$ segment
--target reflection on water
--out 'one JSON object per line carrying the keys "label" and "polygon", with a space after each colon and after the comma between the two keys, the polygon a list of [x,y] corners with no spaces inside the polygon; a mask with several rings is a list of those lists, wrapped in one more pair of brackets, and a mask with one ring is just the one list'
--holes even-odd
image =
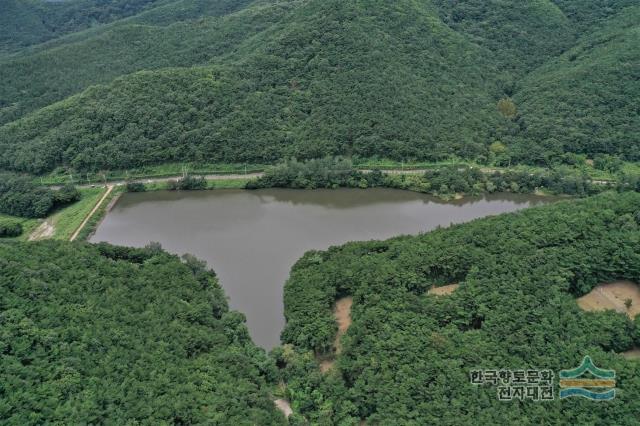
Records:
{"label": "reflection on water", "polygon": [[490,215],[513,211],[552,200],[528,195],[496,194],[446,202],[418,193],[386,189],[295,190],[270,189],[257,191],[231,190],[181,192],[166,191],[124,194],[99,227],[91,242],[106,241],[116,244],[140,247],[152,241],[159,241],[165,249],[176,254],[191,253],[205,260],[217,273],[233,308],[245,313],[253,341],[267,349],[279,344],[279,334],[284,323],[283,315],[282,287],[294,262],[309,249],[325,249],[330,246],[356,240],[383,239],[402,234],[413,234]]}

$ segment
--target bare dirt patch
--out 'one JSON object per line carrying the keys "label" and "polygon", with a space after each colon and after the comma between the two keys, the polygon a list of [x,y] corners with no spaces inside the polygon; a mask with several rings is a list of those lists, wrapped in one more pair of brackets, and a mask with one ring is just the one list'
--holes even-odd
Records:
{"label": "bare dirt patch", "polygon": [[293,415],[293,411],[290,405],[289,401],[288,401],[284,399],[276,399],[274,402],[278,410],[279,410],[288,418],[292,413]]}
{"label": "bare dirt patch", "polygon": [[345,297],[338,300],[335,305],[334,314],[338,326],[338,330],[334,342],[335,354],[328,357],[318,358],[321,372],[325,372],[331,369],[335,362],[335,356],[339,355],[342,351],[341,338],[346,332],[352,323],[351,314],[351,309],[353,302],[353,297]]}
{"label": "bare dirt patch", "polygon": [[336,303],[334,314],[336,318],[338,325],[338,332],[335,339],[334,345],[336,349],[336,354],[340,354],[342,349],[340,341],[341,337],[346,333],[352,322],[351,315],[351,309],[353,302],[352,297],[344,297],[346,298],[339,299]]}
{"label": "bare dirt patch", "polygon": [[439,287],[433,287],[429,290],[427,294],[431,295],[440,296],[446,296],[451,294],[456,290],[458,289],[460,285],[458,284],[452,284],[448,285]]}
{"label": "bare dirt patch", "polygon": [[335,357],[330,357],[332,358],[323,359],[319,361],[320,370],[323,374],[324,373],[330,370],[333,366],[335,362]]}
{"label": "bare dirt patch", "polygon": [[40,224],[31,234],[28,239],[28,241],[37,241],[51,238],[55,232],[55,228],[52,222],[48,219]]}
{"label": "bare dirt patch", "polygon": [[636,347],[636,348],[630,350],[622,353],[621,354],[623,357],[629,360],[640,360],[640,348]]}
{"label": "bare dirt patch", "polygon": [[[640,313],[640,287],[635,283],[628,281],[617,281],[619,282],[608,283],[599,285],[593,289],[590,293],[578,299],[577,302],[581,309],[588,311],[595,311],[614,310],[618,312],[626,314],[632,319]],[[631,305],[627,307],[628,301],[631,301]]]}

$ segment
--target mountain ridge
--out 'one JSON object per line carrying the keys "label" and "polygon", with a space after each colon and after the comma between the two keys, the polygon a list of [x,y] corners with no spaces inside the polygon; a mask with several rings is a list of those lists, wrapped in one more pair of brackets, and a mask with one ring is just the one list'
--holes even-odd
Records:
{"label": "mountain ridge", "polygon": [[[545,70],[556,64],[558,74],[571,75],[571,63],[562,59],[601,33],[624,31],[617,27],[637,16],[637,8],[624,8],[628,1],[620,0],[606,13],[585,6],[579,22],[565,14],[578,3],[543,0],[527,3],[507,1],[452,3],[444,0],[388,2],[369,0],[345,2],[303,1],[254,1],[229,14],[159,26],[118,25],[85,39],[0,62],[0,76],[9,83],[0,89],[0,168],[42,174],[59,167],[90,171],[107,168],[124,168],[172,161],[273,162],[286,157],[310,158],[329,155],[434,160],[457,156],[482,162],[490,156],[489,147],[497,141],[507,146],[507,155],[516,162],[546,165],[561,160],[565,150],[590,156],[605,152],[636,160],[637,142],[625,149],[614,127],[633,129],[638,113],[632,107],[624,112],[593,108],[593,102],[606,102],[606,87],[631,85],[624,102],[631,106],[640,96],[634,86],[634,66],[593,92],[586,83],[581,90],[586,101],[576,104],[602,131],[581,130],[584,135],[571,144],[567,139],[572,118],[553,97],[572,84],[568,78],[558,80],[553,91],[539,87]],[[163,76],[172,75],[172,96],[188,99],[173,121],[160,122],[155,130],[145,125],[144,109],[173,108],[154,81],[166,81]],[[193,66],[224,76],[226,98],[189,90]],[[126,118],[118,110],[126,105],[133,110],[132,122],[121,121],[116,127],[139,126],[138,136],[104,131],[104,125],[93,118],[105,113]],[[88,161],[96,151],[120,161]],[[633,64],[640,54],[627,42],[628,63]],[[514,115],[502,114],[497,105],[511,103]],[[141,148],[138,159],[127,151],[127,144]],[[597,65],[601,58],[592,56],[584,69]],[[129,79],[129,93],[122,92],[122,81]],[[136,73],[149,70],[146,83]],[[109,90],[131,100],[108,96]],[[153,105],[154,94],[163,100]],[[210,107],[216,103],[224,106],[223,110]],[[543,102],[544,112],[534,108]],[[198,0],[183,0],[193,6]],[[103,99],[92,99],[99,92]]]}

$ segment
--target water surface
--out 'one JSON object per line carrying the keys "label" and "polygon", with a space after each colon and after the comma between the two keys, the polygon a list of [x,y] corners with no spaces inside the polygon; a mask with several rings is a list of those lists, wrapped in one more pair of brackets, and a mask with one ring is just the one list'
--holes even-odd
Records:
{"label": "water surface", "polygon": [[386,189],[294,190],[270,189],[257,191],[231,190],[173,192],[165,191],[124,194],[97,229],[92,242],[106,241],[114,244],[141,247],[152,241],[160,242],[165,249],[176,254],[191,253],[206,261],[216,272],[233,308],[245,314],[252,337],[257,344],[269,349],[279,344],[279,335],[284,324],[282,290],[291,266],[309,249],[320,249],[354,240],[384,239],[401,234],[413,234],[490,215],[513,211],[551,200],[530,195],[501,194],[444,202],[426,195],[405,191]]}

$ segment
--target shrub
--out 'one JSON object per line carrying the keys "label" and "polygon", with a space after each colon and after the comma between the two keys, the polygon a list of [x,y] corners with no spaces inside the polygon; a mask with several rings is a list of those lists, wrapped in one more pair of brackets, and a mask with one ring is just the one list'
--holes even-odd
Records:
{"label": "shrub", "polygon": [[0,238],[15,237],[20,236],[23,232],[22,226],[19,222],[11,221],[0,221]]}
{"label": "shrub", "polygon": [[203,190],[207,188],[207,183],[204,177],[193,177],[188,175],[183,178],[178,180],[173,181],[169,181],[167,185],[167,189],[172,190]]}
{"label": "shrub", "polygon": [[144,184],[140,182],[127,182],[126,185],[126,191],[129,192],[145,192],[146,188]]}
{"label": "shrub", "polygon": [[80,193],[75,186],[69,184],[64,186],[60,189],[54,192],[54,205],[58,206],[70,204],[77,201],[82,197]]}
{"label": "shrub", "polygon": [[594,168],[600,170],[607,171],[612,173],[616,173],[622,170],[623,162],[619,157],[605,154],[601,154],[594,157]]}
{"label": "shrub", "polygon": [[295,159],[289,160],[266,171],[263,177],[246,185],[247,189],[275,187],[306,189],[344,187],[361,187],[381,177],[377,174],[372,176],[372,181],[368,181],[364,174],[354,169],[352,162],[341,157],[328,157],[319,159],[315,159],[304,162],[299,162]]}
{"label": "shrub", "polygon": [[4,213],[9,215],[33,218],[45,217],[54,206],[54,193],[51,189],[36,186],[29,177],[9,173],[2,173],[0,176],[0,213]]}

